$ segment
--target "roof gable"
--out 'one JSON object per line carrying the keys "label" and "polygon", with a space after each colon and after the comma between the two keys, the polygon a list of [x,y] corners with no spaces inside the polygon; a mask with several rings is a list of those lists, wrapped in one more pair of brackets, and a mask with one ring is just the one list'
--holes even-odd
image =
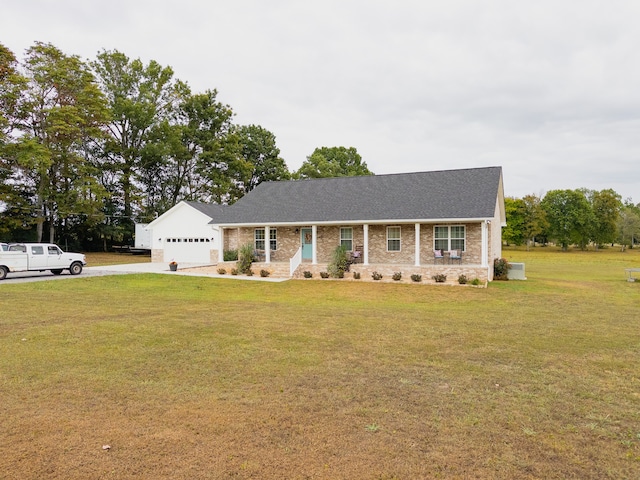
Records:
{"label": "roof gable", "polygon": [[208,204],[191,201],[183,201],[185,200],[179,202],[157,218],[146,227],[147,229],[151,229],[166,221],[174,215],[179,214],[179,212],[185,208],[190,208],[195,210],[201,214],[209,218],[208,219],[207,223],[219,221],[222,217],[223,210],[228,207],[215,204]]}
{"label": "roof gable", "polygon": [[199,202],[191,201],[184,201],[186,204],[204,214],[214,220],[222,215],[225,209],[228,208],[226,205],[212,204],[208,204]]}
{"label": "roof gable", "polygon": [[262,183],[232,206],[226,208],[219,221],[210,222],[228,225],[237,224],[267,224],[290,223],[378,221],[394,221],[493,218],[502,186],[500,166],[469,169],[382,175],[271,182]]}

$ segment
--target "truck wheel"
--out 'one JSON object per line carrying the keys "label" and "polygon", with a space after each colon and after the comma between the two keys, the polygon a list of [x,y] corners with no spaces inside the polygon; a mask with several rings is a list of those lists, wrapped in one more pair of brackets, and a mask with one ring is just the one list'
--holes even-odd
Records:
{"label": "truck wheel", "polygon": [[72,263],[69,269],[70,273],[73,275],[77,275],[81,273],[83,268],[81,263],[77,262],[73,262],[75,263]]}
{"label": "truck wheel", "polygon": [[51,273],[55,275],[59,275],[61,274],[63,270],[61,269],[53,269],[52,268]]}
{"label": "truck wheel", "polygon": [[0,280],[4,280],[6,278],[8,271],[6,267],[2,266],[0,266]]}

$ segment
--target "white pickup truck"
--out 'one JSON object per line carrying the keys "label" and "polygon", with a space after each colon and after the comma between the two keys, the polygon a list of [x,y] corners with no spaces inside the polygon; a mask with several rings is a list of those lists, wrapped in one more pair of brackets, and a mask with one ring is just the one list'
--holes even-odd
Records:
{"label": "white pickup truck", "polygon": [[73,275],[77,275],[81,273],[84,265],[86,265],[86,258],[84,254],[63,252],[57,245],[44,243],[17,243],[15,244],[8,244],[8,251],[0,251],[0,280],[4,280],[9,272],[34,271],[43,271],[50,270],[53,274],[58,275],[67,269]]}

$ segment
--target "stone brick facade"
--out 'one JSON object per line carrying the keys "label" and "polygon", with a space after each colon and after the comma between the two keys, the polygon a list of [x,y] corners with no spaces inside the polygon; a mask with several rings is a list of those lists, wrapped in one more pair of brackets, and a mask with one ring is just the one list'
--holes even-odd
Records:
{"label": "stone brick facade", "polygon": [[[415,224],[392,224],[388,225],[369,225],[369,263],[408,264],[415,264]],[[270,227],[277,231],[276,250],[271,252],[271,261],[278,262],[287,261],[294,256],[301,244],[300,229],[309,227]],[[333,251],[340,243],[340,226],[317,226],[317,256],[318,262],[323,263],[329,262]],[[462,263],[471,264],[481,264],[481,225],[476,223],[470,224],[461,224],[457,223],[452,225],[464,225],[466,237]],[[255,228],[240,228],[236,229],[225,229],[224,233],[225,241],[225,250],[237,249],[241,245],[248,243],[255,245]],[[433,263],[434,235],[434,224],[422,224],[420,230],[420,264]],[[400,227],[401,231],[400,244],[400,251],[389,251],[387,247],[387,227]],[[353,248],[364,245],[364,229],[361,225],[346,228],[352,228],[353,238]]]}
{"label": "stone brick facade", "polygon": [[[381,264],[371,265],[353,264],[345,275],[344,280],[355,280],[353,272],[361,274],[359,281],[373,281],[372,274],[376,272],[382,275],[381,283],[414,283],[411,278],[414,273],[422,276],[421,284],[436,284],[432,277],[437,274],[444,274],[446,278],[445,285],[458,285],[460,275],[465,275],[469,283],[477,278],[481,285],[486,285],[488,278],[488,268],[477,265],[426,265],[418,267],[410,265],[397,265]],[[311,272],[315,279],[321,278],[320,273],[327,271],[327,264],[321,264],[313,265],[309,263],[302,263],[294,274],[293,278],[303,279],[305,270]],[[400,281],[393,280],[392,275],[398,272],[403,276]]]}

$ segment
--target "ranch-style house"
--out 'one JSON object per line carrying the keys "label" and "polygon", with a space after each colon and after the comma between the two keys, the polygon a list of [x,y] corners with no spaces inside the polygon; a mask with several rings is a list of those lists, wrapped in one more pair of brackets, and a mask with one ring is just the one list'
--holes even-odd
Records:
{"label": "ranch-style house", "polygon": [[362,279],[370,278],[374,270],[387,278],[399,271],[406,278],[415,273],[429,279],[436,274],[445,274],[449,284],[463,274],[470,279],[492,281],[494,259],[501,257],[501,228],[506,225],[502,173],[501,166],[454,170],[272,182],[262,183],[233,205],[217,210],[209,223],[219,237],[214,244],[224,246],[216,251],[218,265],[224,265],[223,250],[237,249],[240,245],[252,243],[258,258],[253,270],[267,269],[275,276],[301,278],[305,270],[317,277],[326,270],[333,251],[339,244],[346,248],[351,262],[350,271],[360,273]]}

